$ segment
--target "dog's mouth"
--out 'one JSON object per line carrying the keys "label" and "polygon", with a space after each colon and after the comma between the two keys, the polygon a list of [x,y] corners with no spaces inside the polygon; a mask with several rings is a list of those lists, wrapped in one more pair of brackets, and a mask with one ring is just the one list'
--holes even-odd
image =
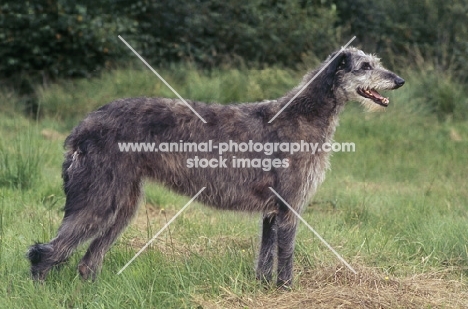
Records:
{"label": "dog's mouth", "polygon": [[374,102],[382,106],[387,107],[389,104],[389,99],[380,95],[375,89],[370,89],[358,88],[357,91],[358,94],[366,98],[370,99]]}

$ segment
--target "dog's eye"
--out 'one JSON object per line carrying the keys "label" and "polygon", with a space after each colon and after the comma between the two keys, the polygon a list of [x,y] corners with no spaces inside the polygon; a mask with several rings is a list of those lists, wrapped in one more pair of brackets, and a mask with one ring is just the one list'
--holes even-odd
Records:
{"label": "dog's eye", "polygon": [[346,65],[346,59],[342,59],[339,65],[338,64],[338,69],[340,70],[344,68]]}
{"label": "dog's eye", "polygon": [[362,70],[371,70],[372,68],[370,64],[366,62],[367,63],[363,63],[361,67]]}

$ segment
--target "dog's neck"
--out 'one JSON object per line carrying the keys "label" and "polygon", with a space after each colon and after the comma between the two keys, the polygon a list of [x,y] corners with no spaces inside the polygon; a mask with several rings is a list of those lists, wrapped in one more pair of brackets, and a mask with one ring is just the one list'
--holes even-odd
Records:
{"label": "dog's neck", "polygon": [[[304,91],[291,101],[291,100],[300,89],[296,88],[285,96],[277,100],[277,106],[278,110],[282,108],[290,102],[286,108],[278,118],[279,121],[283,120],[288,122],[288,124],[296,128],[298,137],[307,132],[300,132],[304,130],[311,132],[315,141],[320,143],[329,142],[333,139],[334,133],[339,121],[339,115],[343,109],[344,105],[339,103],[340,101],[335,97],[333,92],[324,93],[313,89],[304,89]],[[303,123],[302,119],[308,120]],[[300,122],[303,126],[298,126]]]}

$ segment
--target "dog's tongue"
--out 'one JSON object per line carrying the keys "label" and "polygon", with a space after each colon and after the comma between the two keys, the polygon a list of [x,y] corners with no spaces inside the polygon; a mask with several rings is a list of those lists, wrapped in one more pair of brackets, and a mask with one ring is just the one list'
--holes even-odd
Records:
{"label": "dog's tongue", "polygon": [[370,89],[369,92],[375,97],[381,100],[382,100],[385,98],[381,96],[377,91]]}

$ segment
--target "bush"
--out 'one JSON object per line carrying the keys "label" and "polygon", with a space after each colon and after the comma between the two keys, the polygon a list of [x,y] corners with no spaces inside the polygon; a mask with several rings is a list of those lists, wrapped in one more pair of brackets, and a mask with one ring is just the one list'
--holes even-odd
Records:
{"label": "bush", "polygon": [[[20,101],[32,115],[37,116],[38,104],[34,90],[39,82],[46,84],[49,79],[94,76],[102,70],[137,59],[117,37],[120,33],[151,65],[169,67],[174,63],[189,61],[204,69],[231,65],[262,68],[273,65],[293,68],[308,60],[313,66],[356,34],[357,39],[353,44],[382,57],[386,66],[397,71],[402,67],[433,69],[441,76],[447,75],[463,85],[468,79],[468,24],[465,20],[468,13],[468,3],[464,0],[445,1],[441,0],[416,1],[404,0],[395,5],[394,1],[346,0],[341,1],[321,0],[254,0],[246,2],[239,0],[157,0],[106,0],[82,1],[78,4],[64,0],[44,0],[25,2],[6,0],[0,6],[0,38],[2,45],[0,52],[0,84],[12,85],[20,95]],[[443,92],[451,87],[451,83],[435,97],[443,97],[445,102],[453,101],[450,96],[463,97],[463,92]],[[437,105],[436,109],[450,114],[458,104]]]}
{"label": "bush", "polygon": [[154,1],[142,0],[133,2],[104,0],[79,4],[64,0],[27,2],[23,3],[8,0],[0,5],[0,28],[4,29],[0,34],[0,38],[4,43],[0,52],[0,78],[22,75],[29,78],[40,77],[44,80],[60,77],[86,77],[113,66],[121,60],[135,59],[133,55],[117,37],[119,33],[147,58],[151,63],[160,65],[183,60],[192,60],[204,66],[212,66],[239,59],[245,59],[247,63],[282,64],[292,65],[299,62],[307,52],[327,54],[338,45],[334,28],[337,12],[331,8],[297,2],[256,0],[245,3],[238,0],[226,2],[219,0],[193,1]]}
{"label": "bush", "polygon": [[455,81],[449,76],[427,75],[421,77],[421,84],[415,86],[415,95],[422,99],[427,108],[431,113],[436,115],[440,120],[444,120],[448,118],[455,120],[464,120],[468,119],[468,93],[465,91],[463,86]]}
{"label": "bush", "polygon": [[351,34],[356,35],[365,48],[377,53],[384,58],[391,68],[409,66],[413,67],[418,62],[425,62],[425,66],[435,66],[438,71],[451,71],[454,76],[459,79],[468,79],[468,63],[465,58],[468,53],[468,24],[466,20],[468,13],[468,2],[464,0],[455,0],[451,1],[437,0],[422,1],[402,0],[396,6],[395,1],[387,0],[380,1],[360,0],[344,0],[336,2],[338,9],[341,27],[347,29]]}
{"label": "bush", "polygon": [[128,57],[128,52],[116,35],[122,31],[131,32],[133,23],[123,16],[116,18],[111,14],[106,14],[101,6],[106,0],[94,5],[86,6],[65,0],[47,1],[21,2],[8,0],[0,4],[0,35],[2,46],[0,50],[0,83],[9,87],[13,87],[21,97],[21,104],[26,113],[36,118],[39,108],[33,85],[40,83],[45,84],[58,78],[86,77],[97,75],[102,69],[114,67],[120,60]]}
{"label": "bush", "polygon": [[332,7],[325,7],[305,1],[275,1],[255,0],[246,2],[241,6],[235,1],[209,0],[200,2],[186,1],[185,5],[176,4],[172,1],[160,1],[143,14],[136,14],[135,18],[139,24],[140,33],[144,33],[153,39],[145,40],[144,53],[156,63],[185,59],[189,59],[206,66],[212,66],[239,59],[251,64],[281,64],[290,66],[299,63],[302,57],[308,53],[319,54],[323,57],[339,45],[335,28],[336,12]]}
{"label": "bush", "polygon": [[0,28],[4,29],[0,34],[0,39],[3,43],[0,52],[0,69],[2,76],[7,78],[20,73],[32,78],[39,76],[44,79],[60,77],[86,77],[94,74],[105,67],[110,67],[119,59],[126,55],[126,51],[117,36],[120,31],[131,31],[132,23],[123,16],[116,18],[111,14],[106,14],[98,7],[86,6],[63,0],[55,1],[38,1],[21,3],[9,0],[0,5]]}
{"label": "bush", "polygon": [[335,25],[337,12],[333,6],[322,6],[320,2],[256,0],[247,2],[239,0],[226,1],[218,0],[192,1],[164,1],[150,2],[142,0],[136,1],[129,13],[132,19],[138,21],[138,32],[135,41],[139,42],[143,55],[153,63],[160,65],[169,62],[184,60],[194,61],[206,67],[211,67],[238,61],[254,64],[281,64],[290,66],[299,63],[306,53],[317,53],[323,57],[340,45]]}

